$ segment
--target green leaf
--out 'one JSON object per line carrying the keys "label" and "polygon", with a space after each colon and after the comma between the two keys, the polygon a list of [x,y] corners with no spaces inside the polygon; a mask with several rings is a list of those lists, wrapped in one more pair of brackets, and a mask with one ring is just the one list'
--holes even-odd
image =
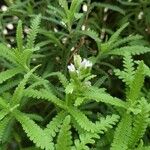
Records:
{"label": "green leaf", "polygon": [[20,19],[17,26],[16,41],[17,39],[17,47],[19,51],[23,50],[23,40],[22,42],[23,35],[22,26],[22,22]]}
{"label": "green leaf", "polygon": [[145,77],[143,73],[144,73],[144,66],[143,68],[144,63],[142,62],[141,62],[138,67],[135,73],[134,78],[130,86],[130,90],[128,94],[127,95],[127,100],[132,104],[134,104],[139,97],[140,96],[141,88],[143,87],[144,81],[144,77]]}
{"label": "green leaf", "polygon": [[132,130],[131,125],[132,127],[132,118],[130,114],[124,114],[121,120],[118,125],[114,134],[114,139],[112,144],[110,150],[126,150],[128,149],[128,145],[130,138]]}
{"label": "green leaf", "polygon": [[72,140],[71,133],[70,128],[71,130],[70,121],[70,116],[67,116],[64,120],[58,135],[56,147],[56,150],[71,150]]}
{"label": "green leaf", "polygon": [[24,75],[24,79],[23,79],[15,90],[15,91],[12,98],[11,104],[14,106],[20,103],[21,99],[23,95],[23,93],[26,83],[30,77],[33,73],[39,66],[37,66],[35,67],[26,74]]}
{"label": "green leaf", "polygon": [[126,103],[121,100],[117,98],[112,97],[112,96],[107,93],[102,90],[104,89],[99,89],[96,87],[90,87],[89,90],[84,91],[83,94],[85,97],[85,98],[90,99],[92,99],[97,102],[101,102],[115,106],[119,107],[126,108]]}
{"label": "green leaf", "polygon": [[93,7],[98,7],[107,8],[114,11],[119,12],[121,14],[125,15],[125,11],[119,7],[117,6],[106,3],[95,2],[93,3],[92,4]]}
{"label": "green leaf", "polygon": [[10,112],[6,109],[2,109],[0,112],[0,121]]}
{"label": "green leaf", "polygon": [[31,27],[29,28],[31,28],[29,34],[27,36],[27,43],[26,47],[29,48],[33,48],[34,46],[35,39],[37,35],[39,29],[39,25],[41,21],[41,15],[36,16],[34,19],[33,19],[31,23]]}
{"label": "green leaf", "polygon": [[9,79],[22,72],[22,69],[20,68],[14,68],[12,69],[11,69],[4,71],[0,73],[0,84],[1,84],[5,81]]}
{"label": "green leaf", "polygon": [[4,119],[0,121],[0,142],[4,141],[3,140],[3,136],[4,138],[5,131],[10,121],[10,117],[5,117]]}
{"label": "green leaf", "polygon": [[65,90],[66,94],[72,94],[72,93],[74,89],[74,85],[71,83],[69,83],[66,88]]}
{"label": "green leaf", "polygon": [[61,7],[63,7],[66,12],[68,11],[68,4],[67,0],[59,0],[59,5],[60,3]]}
{"label": "green leaf", "polygon": [[66,107],[64,102],[62,101],[57,97],[50,91],[47,91],[42,89],[40,90],[26,89],[24,92],[24,94],[25,96],[39,99],[44,99],[49,101],[55,104],[61,108],[64,108],[65,110]]}
{"label": "green leaf", "polygon": [[55,137],[57,132],[59,132],[59,128],[60,128],[63,121],[66,115],[67,114],[63,111],[59,112],[52,120],[53,121],[50,121],[49,125],[48,123],[45,129],[44,128],[44,132],[50,137],[51,140],[53,136],[54,137]]}
{"label": "green leaf", "polygon": [[139,111],[140,110],[142,111],[136,115],[134,119],[133,126],[133,128],[129,144],[131,148],[132,147],[133,148],[136,144],[144,135],[148,126],[149,122],[150,112],[149,114],[150,110],[149,105],[145,99],[141,99],[140,103],[138,107]]}
{"label": "green leaf", "polygon": [[20,123],[22,125],[23,129],[26,133],[27,135],[30,139],[32,141],[36,144],[36,146],[46,150],[54,150],[54,146],[52,142],[48,140],[50,139],[49,138],[47,134],[32,120],[25,114],[19,111],[17,111],[13,112],[13,113],[15,117]]}
{"label": "green leaf", "polygon": [[122,55],[122,56],[127,52],[134,56],[134,55],[138,55],[143,54],[149,52],[150,52],[150,48],[142,46],[138,45],[140,46],[127,46],[119,48],[117,48],[109,52],[108,53],[108,54],[113,55]]}

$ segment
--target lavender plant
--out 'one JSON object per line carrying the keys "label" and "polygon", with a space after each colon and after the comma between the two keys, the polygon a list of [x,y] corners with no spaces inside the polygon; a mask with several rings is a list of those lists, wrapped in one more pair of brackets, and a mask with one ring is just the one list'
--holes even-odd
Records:
{"label": "lavender plant", "polygon": [[[8,29],[8,23],[14,16],[18,18],[13,23],[13,32],[7,31],[0,34],[0,104],[0,150],[83,150],[150,150],[149,135],[150,116],[149,87],[150,68],[147,57],[150,51],[148,37],[144,30],[144,25],[148,26],[148,16],[142,17],[148,12],[149,2],[142,0],[138,2],[126,2],[122,0],[101,2],[93,1],[74,0],[70,1],[64,0],[53,1],[49,0],[43,1],[12,1],[6,0],[7,7],[3,8],[0,15],[1,20],[0,29]],[[135,15],[141,11],[143,12],[140,17]],[[114,17],[119,20],[111,22]],[[29,26],[29,19],[31,21]]]}

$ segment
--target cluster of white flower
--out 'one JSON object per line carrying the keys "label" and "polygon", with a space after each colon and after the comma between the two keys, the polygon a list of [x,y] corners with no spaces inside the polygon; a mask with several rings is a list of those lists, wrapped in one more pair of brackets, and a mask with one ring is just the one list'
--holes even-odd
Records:
{"label": "cluster of white flower", "polygon": [[81,63],[81,66],[85,68],[90,67],[92,67],[92,62],[88,61],[90,60],[84,59],[83,60]]}
{"label": "cluster of white flower", "polygon": [[7,11],[8,7],[6,5],[2,5],[1,8],[1,9],[3,12]]}
{"label": "cluster of white flower", "polygon": [[71,65],[68,65],[68,70],[71,72],[75,72],[76,70],[74,65],[73,64],[69,64]]}
{"label": "cluster of white flower", "polygon": [[[88,68],[92,67],[92,62],[88,61],[90,60],[84,59],[83,60],[80,65],[80,67],[85,69]],[[68,65],[68,70],[71,72],[75,72],[79,73],[78,69],[77,71],[74,65],[73,64],[69,64],[71,65]]]}

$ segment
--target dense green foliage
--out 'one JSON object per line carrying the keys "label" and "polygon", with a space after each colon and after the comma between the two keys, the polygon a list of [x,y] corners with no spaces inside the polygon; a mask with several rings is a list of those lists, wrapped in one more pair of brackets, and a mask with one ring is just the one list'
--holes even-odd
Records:
{"label": "dense green foliage", "polygon": [[104,0],[100,2],[95,0],[43,0],[39,1],[33,0],[3,0],[0,12],[0,89],[0,150],[104,150],[150,150],[150,83],[150,58],[150,2],[147,0],[131,1],[121,0]]}

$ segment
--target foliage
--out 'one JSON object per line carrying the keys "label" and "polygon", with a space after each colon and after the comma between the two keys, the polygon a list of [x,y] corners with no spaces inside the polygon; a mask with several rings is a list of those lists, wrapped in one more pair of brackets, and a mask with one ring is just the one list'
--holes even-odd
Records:
{"label": "foliage", "polygon": [[39,1],[29,0],[3,0],[0,12],[0,49],[0,120],[0,149],[5,150],[9,149],[16,150],[100,150],[104,150],[108,149],[113,150],[150,150],[149,135],[150,117],[149,84],[150,70],[149,51],[150,53],[149,32],[150,16],[149,12],[150,2],[144,0],[136,1],[130,1],[120,0],[116,1],[76,0],[43,0]]}

